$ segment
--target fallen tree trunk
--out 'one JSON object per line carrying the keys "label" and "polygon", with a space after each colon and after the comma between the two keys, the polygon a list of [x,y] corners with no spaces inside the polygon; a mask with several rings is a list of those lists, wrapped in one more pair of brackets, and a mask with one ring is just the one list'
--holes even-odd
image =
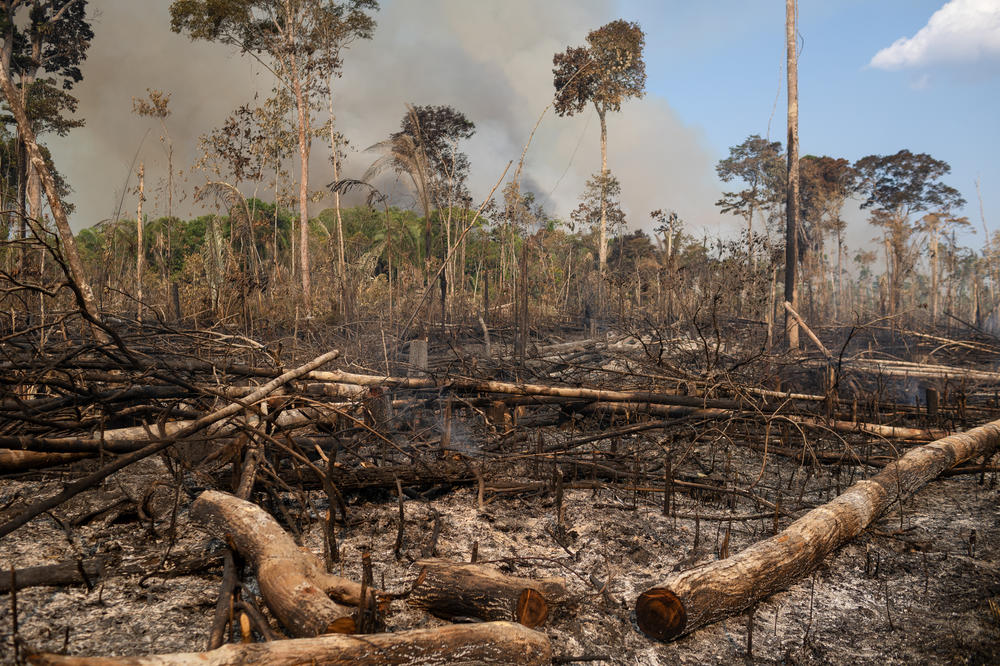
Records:
{"label": "fallen tree trunk", "polygon": [[944,430],[901,427],[854,421],[833,420],[829,421],[818,417],[794,416],[782,416],[778,418],[802,425],[826,429],[841,432],[859,432],[869,434],[888,439],[901,439],[925,441],[931,441],[945,437],[950,433]]}
{"label": "fallen tree trunk", "polygon": [[902,502],[930,480],[957,464],[992,452],[1000,443],[1000,421],[994,421],[965,433],[956,434],[913,449],[870,479],[859,481],[838,497],[804,515],[779,534],[753,545],[737,555],[670,576],[659,585],[643,592],[637,599],[636,615],[639,628],[650,637],[667,641],[747,609],[772,594],[786,588],[818,565],[827,554],[857,536],[897,501]]}
{"label": "fallen tree trunk", "polygon": [[558,578],[534,579],[508,576],[483,565],[459,563],[433,558],[416,561],[420,571],[407,600],[410,605],[426,610],[438,617],[449,620],[472,617],[484,620],[513,620],[531,629],[544,624],[548,617],[550,604],[566,597],[565,581]]}
{"label": "fallen tree trunk", "polygon": [[272,517],[256,505],[220,491],[204,491],[192,504],[190,512],[195,520],[213,527],[217,537],[229,535],[239,553],[255,565],[262,596],[273,613],[294,636],[307,637],[328,633],[353,633],[357,629],[352,610],[340,604],[360,605],[361,584],[327,573],[318,557],[310,552],[300,548]]}
{"label": "fallen tree trunk", "polygon": [[698,407],[739,408],[739,401],[727,399],[712,399],[661,392],[637,390],[631,391],[620,391],[590,388],[546,385],[460,378],[437,379],[417,377],[392,377],[349,373],[342,371],[314,371],[305,375],[306,379],[344,384],[355,384],[363,386],[388,386],[415,389],[446,389],[518,395],[537,395],[584,399],[605,402],[639,402]]}
{"label": "fallen tree trunk", "polygon": [[475,664],[492,665],[521,664],[527,666],[550,664],[552,656],[548,638],[543,634],[509,622],[490,622],[475,624],[452,625],[438,628],[358,636],[330,635],[254,644],[229,644],[211,652],[173,654],[141,657],[74,657],[46,653],[29,655],[27,662],[41,666],[179,666],[193,664],[204,666],[239,666],[250,663],[265,664],[272,666],[326,665],[331,666],[393,666],[435,664]]}

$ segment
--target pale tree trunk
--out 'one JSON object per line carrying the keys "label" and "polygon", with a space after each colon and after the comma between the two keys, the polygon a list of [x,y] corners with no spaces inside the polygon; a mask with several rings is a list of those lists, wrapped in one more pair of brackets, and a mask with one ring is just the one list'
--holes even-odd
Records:
{"label": "pale tree trunk", "polygon": [[[796,268],[798,248],[799,182],[798,147],[798,105],[796,39],[796,0],[786,0],[786,33],[788,108],[788,181],[786,195],[786,251],[785,300],[797,308]],[[798,324],[786,312],[785,319],[788,347],[793,350],[799,348],[799,337]]]}
{"label": "pale tree trunk", "polygon": [[898,310],[897,306],[899,289],[897,279],[900,268],[894,242],[888,234],[885,238],[886,255],[888,294],[888,310],[889,314],[896,314]]}
{"label": "pale tree trunk", "polygon": [[[31,217],[41,224],[43,220],[41,185],[38,172],[29,161],[25,166],[24,176],[26,180],[26,197]],[[31,63],[21,76],[21,104],[26,110],[28,102],[27,98],[29,89],[36,82],[38,65],[42,56],[42,44],[38,38],[33,38],[31,45]]]}
{"label": "pale tree trunk", "polygon": [[30,163],[28,164],[27,185],[27,199],[31,217],[41,223],[43,222],[42,199],[42,190],[39,175],[35,167]]}
{"label": "pale tree trunk", "polygon": [[144,264],[143,213],[142,211],[144,199],[144,164],[140,163],[138,175],[139,181],[137,212],[137,246],[136,269],[136,296],[138,307],[138,313],[137,318],[140,323],[142,322],[143,280]]}
{"label": "pale tree trunk", "polygon": [[598,253],[599,257],[599,274],[602,281],[606,274],[607,252],[607,211],[606,192],[607,162],[607,132],[605,112],[598,107],[601,132],[601,210]]}
{"label": "pale tree trunk", "polygon": [[938,235],[936,230],[932,230],[931,233],[931,286],[931,310],[932,324],[936,325],[938,316],[939,298],[939,273],[938,250]]}
{"label": "pale tree trunk", "polygon": [[843,293],[842,290],[842,276],[843,272],[842,265],[842,260],[844,251],[843,246],[843,233],[838,227],[837,234],[837,249],[838,247],[836,286],[834,305],[834,310],[835,318],[838,322],[841,314]]}
{"label": "pale tree trunk", "polygon": [[308,165],[309,155],[308,124],[308,114],[295,57],[292,54],[289,58],[291,81],[296,102],[298,121],[298,139],[300,164],[299,202],[300,224],[300,242],[299,253],[300,273],[303,303],[307,315],[311,314],[312,301],[311,296],[311,284],[309,264],[308,221]]}
{"label": "pale tree trunk", "polygon": [[[334,205],[336,221],[338,274],[342,283],[345,278],[346,272],[345,251],[339,189],[334,189]],[[332,156],[333,175],[335,183],[339,181],[339,166],[338,143],[336,137],[332,87],[332,82],[329,100],[330,128],[330,137]],[[345,285],[341,284],[342,291]]]}
{"label": "pale tree trunk", "polygon": [[[79,305],[91,322],[99,322],[99,317],[94,296],[86,277],[73,234],[56,188],[55,182],[42,156],[26,114],[8,74],[4,69],[0,67],[0,87],[17,124],[31,162],[38,173],[52,212],[70,275],[77,289],[76,294]],[[107,343],[110,339],[104,331],[95,327],[94,332],[98,340]]]}

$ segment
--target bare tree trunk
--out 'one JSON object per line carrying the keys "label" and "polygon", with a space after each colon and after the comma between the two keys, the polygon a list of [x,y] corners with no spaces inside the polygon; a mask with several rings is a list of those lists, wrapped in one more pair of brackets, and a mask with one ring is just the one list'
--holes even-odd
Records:
{"label": "bare tree trunk", "polygon": [[838,227],[837,234],[837,246],[838,250],[837,265],[837,273],[835,283],[835,289],[834,310],[835,320],[839,321],[841,315],[843,294],[842,289],[842,274],[843,276],[842,260],[844,251],[843,246],[843,233]]}
{"label": "bare tree trunk", "polygon": [[[798,248],[799,182],[798,147],[798,105],[796,39],[796,0],[786,0],[786,36],[788,103],[788,181],[786,193],[786,245],[785,298],[793,307],[797,306],[796,271]],[[785,320],[787,339],[789,349],[799,349],[798,326],[794,319],[786,313]]]}
{"label": "bare tree trunk", "polygon": [[938,250],[938,233],[935,227],[930,233],[931,284],[931,321],[932,325],[936,325],[938,317],[939,299],[939,273]]}
{"label": "bare tree trunk", "polygon": [[[42,156],[26,114],[7,72],[0,68],[0,87],[7,101],[8,106],[15,118],[31,163],[38,172],[52,211],[56,226],[71,278],[75,284],[78,303],[85,314],[92,322],[100,321],[93,293],[87,280],[71,228],[60,198],[57,191],[55,182]],[[111,339],[102,329],[94,328],[94,335],[102,342],[107,342]]]}
{"label": "bare tree trunk", "polygon": [[[598,113],[600,121],[601,133],[601,210],[598,253],[599,259],[599,273],[602,283],[606,274],[607,254],[607,213],[606,190],[607,164],[607,129],[605,112],[598,107]],[[603,283],[600,290],[603,295]],[[601,305],[603,308],[603,297]]]}
{"label": "bare tree trunk", "polygon": [[307,316],[311,314],[312,301],[311,296],[311,284],[309,264],[308,185],[308,163],[309,157],[308,118],[306,104],[295,57],[290,55],[289,60],[292,86],[295,95],[298,118],[298,139],[300,163],[299,201],[300,233],[300,246],[299,250],[300,264],[300,273],[303,302]]}
{"label": "bare tree trunk", "polygon": [[39,175],[33,165],[29,161],[26,186],[26,196],[31,217],[41,223],[43,219],[42,200],[42,190]]}
{"label": "bare tree trunk", "polygon": [[326,572],[318,556],[307,550],[299,548],[290,535],[285,532],[272,517],[256,505],[229,494],[216,491],[203,491],[191,506],[191,516],[200,523],[209,526],[211,534],[231,537],[237,550],[255,566],[262,596],[268,607],[292,634],[299,637],[314,636],[326,633],[354,633],[357,628],[353,610],[342,604],[361,605],[363,587],[358,583]]}
{"label": "bare tree trunk", "polygon": [[[346,286],[344,282],[346,277],[345,251],[341,211],[340,192],[335,188],[333,193],[336,224],[338,275],[341,291],[341,312],[345,303],[343,296]],[[339,181],[339,164],[338,145],[335,128],[334,118],[332,82],[329,99],[330,129],[330,138],[332,155],[333,177],[335,183]]]}
{"label": "bare tree trunk", "polygon": [[427,610],[436,616],[449,620],[457,618],[472,617],[489,621],[515,621],[530,628],[544,625],[549,615],[549,608],[567,597],[565,581],[559,578],[533,579],[508,576],[495,569],[482,565],[453,562],[441,559],[425,559],[415,562],[420,571],[407,600],[409,605]]}
{"label": "bare tree trunk", "polygon": [[137,214],[137,244],[136,267],[136,295],[138,311],[137,318],[141,324],[142,321],[143,282],[144,262],[143,209],[144,195],[144,164],[140,163],[138,175],[139,180]]}
{"label": "bare tree trunk", "polygon": [[605,180],[608,176],[608,124],[602,111],[598,110],[597,114],[601,121],[601,235],[600,246],[597,251],[598,263],[603,278],[608,265],[608,202],[606,196]]}

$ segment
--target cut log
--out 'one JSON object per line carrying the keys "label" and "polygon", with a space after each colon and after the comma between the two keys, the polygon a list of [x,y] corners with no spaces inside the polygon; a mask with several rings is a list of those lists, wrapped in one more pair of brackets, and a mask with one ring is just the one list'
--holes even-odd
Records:
{"label": "cut log", "polygon": [[994,421],[966,433],[956,434],[913,449],[870,479],[860,481],[832,501],[812,510],[775,536],[757,543],[736,555],[670,576],[659,585],[643,592],[637,599],[636,615],[639,628],[650,637],[667,641],[747,609],[774,593],[786,588],[817,566],[827,554],[857,536],[897,501],[904,501],[926,483],[957,464],[993,452],[1000,443],[1000,421]]}
{"label": "cut log", "polygon": [[353,611],[341,604],[359,605],[361,598],[361,584],[325,572],[319,556],[297,546],[293,540],[272,517],[256,505],[220,491],[204,491],[191,505],[191,516],[197,521],[212,526],[217,537],[229,536],[242,557],[254,564],[262,596],[273,613],[293,635],[301,637],[315,636],[326,633],[352,633],[357,629]]}
{"label": "cut log", "polygon": [[504,622],[489,622],[359,636],[331,635],[254,644],[230,644],[209,652],[136,657],[75,657],[46,653],[30,655],[27,662],[41,666],[179,666],[193,664],[204,666],[239,666],[252,663],[274,666],[324,665],[331,666],[392,666],[435,664],[471,664],[494,665],[519,664],[527,666],[550,664],[552,658],[550,642],[545,635],[514,623]]}
{"label": "cut log", "polygon": [[534,579],[508,576],[484,565],[457,563],[441,559],[431,558],[416,561],[419,574],[406,601],[411,605],[428,611],[438,617],[449,620],[472,617],[484,620],[513,620],[530,628],[544,624],[548,617],[550,606],[567,596],[565,582],[559,578]]}

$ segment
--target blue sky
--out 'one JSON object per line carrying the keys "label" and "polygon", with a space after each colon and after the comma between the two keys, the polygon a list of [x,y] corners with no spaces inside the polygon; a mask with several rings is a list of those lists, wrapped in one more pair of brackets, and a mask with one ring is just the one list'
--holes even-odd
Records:
{"label": "blue sky", "polygon": [[[915,36],[945,3],[941,0],[802,0],[799,9],[800,56],[799,75],[801,154],[826,154],[853,160],[871,153],[889,154],[905,148],[915,152],[925,152],[953,166],[947,182],[960,190],[969,202],[965,212],[978,230],[981,226],[974,181],[980,177],[986,219],[992,232],[1000,227],[1000,164],[995,153],[1000,146],[1000,49],[979,58],[949,60],[945,44],[926,63],[889,70],[869,65],[876,54],[899,39]],[[754,0],[701,3],[656,3],[626,0],[620,4],[623,16],[641,23],[647,33],[648,94],[666,97],[684,121],[702,130],[711,148],[724,154],[751,133],[765,134],[780,85],[780,95],[769,132],[772,139],[785,141],[784,2]],[[1000,0],[993,0],[989,3],[1000,13]],[[977,246],[983,234],[966,241]],[[1000,21],[993,26],[994,36],[1000,29]]]}
{"label": "blue sky", "polygon": [[[626,0],[382,0],[374,39],[351,46],[334,93],[338,125],[352,144],[342,175],[359,178],[374,157],[364,150],[397,129],[407,104],[451,104],[475,121],[478,132],[465,147],[472,161],[471,185],[475,198],[486,196],[510,159],[516,162],[535,123],[552,96],[552,54],[583,43],[587,32],[619,17],[638,21],[646,31],[647,95],[609,118],[609,164],[620,180],[630,228],[650,228],[649,210],[675,209],[693,232],[736,234],[743,226],[739,219],[719,214],[714,204],[722,191],[713,167],[751,133],[766,134],[785,141],[784,4],[783,0],[646,1]],[[981,229],[974,182],[979,176],[989,228],[1000,229],[1000,162],[996,158],[1000,96],[1000,0],[800,0],[800,139],[802,152],[855,159],[871,153],[890,154],[904,148],[949,162],[954,172],[946,179],[971,202],[964,212]],[[79,229],[135,207],[129,168],[135,154],[146,163],[149,214],[163,214],[164,152],[149,121],[131,115],[131,99],[150,87],[172,92],[169,124],[181,189],[188,193],[207,176],[191,168],[198,155],[198,137],[216,127],[241,103],[260,103],[274,84],[260,66],[224,46],[192,41],[170,32],[166,0],[100,0],[94,40],[77,92],[87,125],[64,139],[49,139],[60,168],[75,188],[73,227]],[[544,115],[527,156],[524,179],[554,215],[566,219],[579,200],[587,178],[599,169],[598,122],[591,111],[566,119],[549,111]],[[328,147],[318,140],[313,153],[313,186],[330,182]],[[875,233],[855,211],[847,241],[856,247],[867,244]],[[177,196],[175,212],[186,215],[206,212],[189,197]],[[404,183],[387,183],[398,205],[414,203]],[[982,243],[982,232],[965,240],[975,247]],[[984,14],[962,21],[977,9]]]}

